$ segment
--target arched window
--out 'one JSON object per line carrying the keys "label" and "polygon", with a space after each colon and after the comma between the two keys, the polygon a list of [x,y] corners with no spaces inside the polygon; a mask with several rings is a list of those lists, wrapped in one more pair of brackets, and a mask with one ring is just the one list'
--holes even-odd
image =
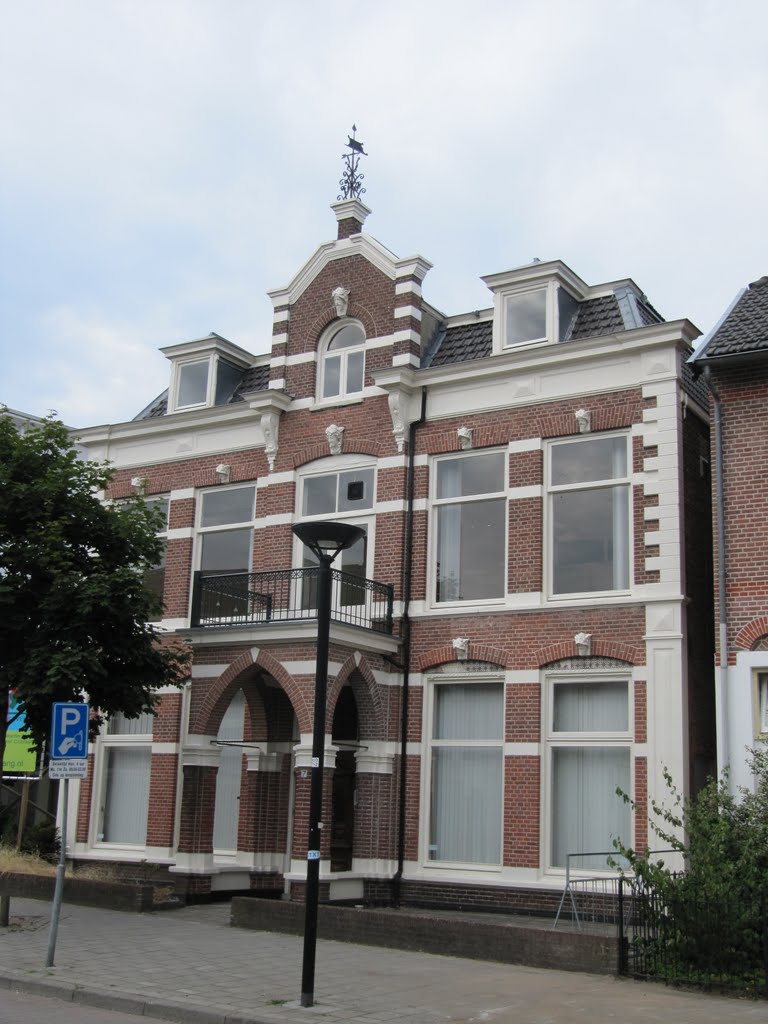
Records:
{"label": "arched window", "polygon": [[326,345],[323,358],[320,396],[323,400],[360,393],[363,387],[365,354],[365,333],[361,325],[355,322],[347,322],[332,331]]}

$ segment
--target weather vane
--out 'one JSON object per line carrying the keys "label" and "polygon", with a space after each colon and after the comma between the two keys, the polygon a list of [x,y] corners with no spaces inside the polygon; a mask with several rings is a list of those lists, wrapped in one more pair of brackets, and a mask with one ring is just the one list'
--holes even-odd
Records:
{"label": "weather vane", "polygon": [[358,172],[359,161],[361,155],[367,156],[363,148],[363,143],[355,139],[356,125],[352,125],[352,135],[348,137],[347,147],[351,152],[341,155],[346,165],[343,175],[339,182],[341,193],[337,198],[339,201],[349,199],[358,199],[367,190],[361,185],[365,175]]}

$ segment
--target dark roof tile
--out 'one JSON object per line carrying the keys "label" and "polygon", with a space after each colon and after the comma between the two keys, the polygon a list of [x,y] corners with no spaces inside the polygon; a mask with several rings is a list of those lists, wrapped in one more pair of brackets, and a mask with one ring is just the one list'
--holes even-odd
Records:
{"label": "dark roof tile", "polygon": [[426,365],[437,366],[466,361],[489,356],[492,350],[492,322],[487,320],[461,324],[447,328],[432,359]]}
{"label": "dark roof tile", "polygon": [[243,401],[243,395],[250,392],[264,390],[268,387],[270,373],[270,369],[268,365],[261,365],[252,367],[244,371],[240,381],[236,387],[228,404]]}
{"label": "dark roof tile", "polygon": [[585,338],[596,337],[623,331],[625,328],[618,302],[614,294],[593,299],[589,299],[580,303],[578,312],[568,340],[579,340]]}
{"label": "dark roof tile", "polygon": [[700,356],[702,360],[738,356],[747,356],[762,352],[768,352],[768,276],[764,276],[750,285],[740,296],[731,310],[706,344]]}

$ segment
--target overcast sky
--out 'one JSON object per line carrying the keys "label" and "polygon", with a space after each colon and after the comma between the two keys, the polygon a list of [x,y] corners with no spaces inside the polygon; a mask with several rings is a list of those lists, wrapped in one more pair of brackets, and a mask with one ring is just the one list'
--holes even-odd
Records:
{"label": "overcast sky", "polygon": [[73,426],[129,420],[166,386],[169,365],[157,348],[216,332],[256,354],[268,351],[272,309],[265,290],[284,285],[319,244],[336,236],[333,213],[344,141],[353,121],[366,147],[367,230],[401,257],[419,253],[435,264],[425,283],[425,298],[448,314],[489,306],[489,293],[478,277],[538,259],[563,259],[590,284],[631,276],[666,319],[689,317],[703,332],[712,327],[741,286],[768,272],[768,136],[766,129],[768,6],[764,0],[388,0],[384,3],[313,0],[0,0],[0,403],[40,416],[52,409]]}

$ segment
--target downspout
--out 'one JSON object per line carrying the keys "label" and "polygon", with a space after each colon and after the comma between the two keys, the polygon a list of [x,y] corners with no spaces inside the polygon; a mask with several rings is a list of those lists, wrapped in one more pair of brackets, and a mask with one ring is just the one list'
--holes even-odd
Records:
{"label": "downspout", "polygon": [[727,687],[728,662],[729,658],[728,649],[726,585],[725,511],[724,504],[723,443],[723,431],[721,397],[711,377],[711,368],[706,364],[703,371],[704,379],[713,397],[714,405],[716,502],[716,516],[718,559],[719,664],[716,689],[717,758],[718,773],[722,771],[729,763]]}
{"label": "downspout", "polygon": [[427,388],[422,386],[420,417],[410,424],[406,492],[406,515],[403,540],[404,553],[403,560],[403,611],[401,622],[403,679],[402,684],[398,812],[398,860],[396,873],[393,877],[393,904],[399,906],[405,855],[407,763],[410,660],[411,648],[411,626],[409,612],[412,584],[412,561],[414,501],[415,453],[416,431],[426,420],[426,408]]}

